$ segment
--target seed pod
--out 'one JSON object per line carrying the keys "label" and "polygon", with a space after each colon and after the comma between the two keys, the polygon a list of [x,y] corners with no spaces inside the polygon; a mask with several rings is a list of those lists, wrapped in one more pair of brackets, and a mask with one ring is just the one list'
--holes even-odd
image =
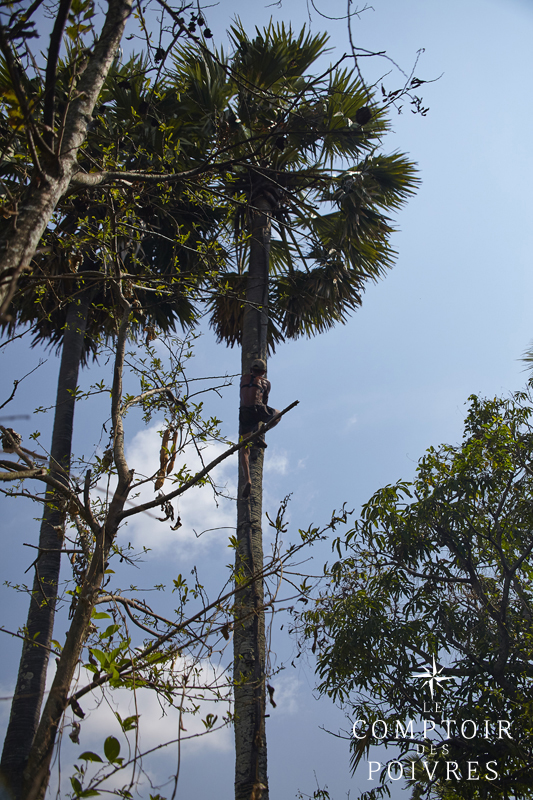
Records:
{"label": "seed pod", "polygon": [[5,428],[2,432],[0,439],[3,451],[7,453],[12,453],[16,452],[15,448],[20,447],[22,440],[22,436],[15,431],[11,428]]}
{"label": "seed pod", "polygon": [[170,460],[166,469],[166,476],[170,475],[173,470],[175,462],[176,457],[176,453],[178,433],[178,429],[174,427],[172,443],[170,450]]}
{"label": "seed pod", "polygon": [[356,113],[355,118],[356,122],[360,125],[364,125],[368,123],[372,118],[373,114],[370,108],[365,106],[366,107],[359,108]]}
{"label": "seed pod", "polygon": [[155,483],[155,491],[159,490],[163,485],[166,473],[166,469],[169,458],[168,447],[169,437],[170,439],[171,428],[167,428],[163,434],[162,443],[160,451],[160,466]]}

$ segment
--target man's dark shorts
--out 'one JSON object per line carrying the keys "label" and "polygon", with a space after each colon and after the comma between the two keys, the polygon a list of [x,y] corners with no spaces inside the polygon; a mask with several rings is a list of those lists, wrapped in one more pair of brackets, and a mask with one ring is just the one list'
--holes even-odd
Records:
{"label": "man's dark shorts", "polygon": [[241,406],[239,412],[239,434],[245,435],[256,431],[259,421],[266,423],[270,422],[276,413],[274,408],[262,404],[251,406]]}

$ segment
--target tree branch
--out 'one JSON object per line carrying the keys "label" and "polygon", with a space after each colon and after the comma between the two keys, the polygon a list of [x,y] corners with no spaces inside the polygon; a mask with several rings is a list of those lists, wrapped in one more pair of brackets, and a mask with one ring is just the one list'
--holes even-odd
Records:
{"label": "tree branch", "polygon": [[234,453],[251,443],[270,429],[280,418],[297,405],[300,401],[295,401],[278,413],[275,418],[265,425],[258,431],[243,437],[239,443],[234,445],[222,454],[208,464],[192,478],[176,490],[160,497],[153,501],[148,502],[123,512],[120,516],[121,520],[143,511],[158,507],[180,495],[196,484],[219,464]]}
{"label": "tree branch", "polygon": [[54,27],[51,34],[46,67],[44,96],[43,121],[45,128],[43,138],[48,146],[53,150],[56,76],[57,63],[64,29],[70,9],[72,0],[61,0],[55,21]]}

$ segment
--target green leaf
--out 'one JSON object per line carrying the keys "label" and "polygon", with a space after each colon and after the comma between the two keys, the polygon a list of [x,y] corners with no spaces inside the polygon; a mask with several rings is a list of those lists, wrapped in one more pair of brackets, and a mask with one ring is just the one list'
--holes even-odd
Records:
{"label": "green leaf", "polygon": [[93,609],[92,615],[92,619],[111,619],[111,615],[107,613],[103,612],[97,612]]}
{"label": "green leaf", "polygon": [[218,718],[218,716],[211,713],[208,713],[205,719],[203,720],[202,721],[207,731],[213,728]]}
{"label": "green leaf", "polygon": [[119,742],[114,736],[110,736],[105,740],[104,747],[104,751],[105,755],[109,762],[115,762],[119,755],[121,747]]}
{"label": "green leaf", "polygon": [[128,717],[123,720],[121,719],[118,713],[116,715],[121,725],[123,731],[128,731],[133,730],[137,728],[138,724],[139,715],[135,715]]}
{"label": "green leaf", "polygon": [[108,655],[100,650],[96,648],[90,648],[90,652],[95,656],[100,663],[103,668],[107,668],[109,661]]}
{"label": "green leaf", "polygon": [[119,630],[120,626],[118,624],[114,624],[109,626],[108,627],[105,631],[100,634],[99,638],[102,639],[109,638],[115,633]]}
{"label": "green leaf", "polygon": [[93,762],[98,762],[103,763],[103,759],[97,754],[93,752],[89,751],[85,752],[79,756],[80,759]]}

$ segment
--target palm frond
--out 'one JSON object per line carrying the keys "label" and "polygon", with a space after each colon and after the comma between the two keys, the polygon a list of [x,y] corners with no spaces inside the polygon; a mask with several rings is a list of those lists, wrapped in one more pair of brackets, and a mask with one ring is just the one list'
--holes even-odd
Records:
{"label": "palm frond", "polygon": [[326,47],[329,37],[328,33],[313,35],[307,32],[305,25],[296,38],[291,27],[285,27],[284,23],[275,24],[271,22],[263,31],[256,28],[256,35],[252,40],[248,37],[240,21],[230,28],[229,34],[236,51],[232,66],[236,78],[239,82],[274,93],[284,88],[286,94],[288,87],[301,89],[306,82],[304,76],[306,72],[319,57],[326,52]]}
{"label": "palm frond", "polygon": [[331,260],[323,266],[314,268],[310,273],[295,269],[291,274],[272,279],[275,306],[280,328],[288,338],[297,338],[302,335],[312,336],[330,329],[338,323],[346,323],[349,313],[354,311],[362,304],[363,278],[353,271],[347,270],[341,263]]}
{"label": "palm frond", "polygon": [[533,374],[533,341],[524,352],[520,360],[525,364],[525,369],[529,371],[529,372]]}
{"label": "palm frond", "polygon": [[[214,331],[218,342],[222,342],[231,347],[242,344],[242,331],[244,312],[246,301],[246,275],[240,275],[236,273],[227,273],[219,277],[213,294],[208,303],[210,318],[210,326]],[[274,353],[277,345],[285,340],[280,326],[276,324],[274,315],[270,314],[267,333],[267,347],[270,354]]]}

